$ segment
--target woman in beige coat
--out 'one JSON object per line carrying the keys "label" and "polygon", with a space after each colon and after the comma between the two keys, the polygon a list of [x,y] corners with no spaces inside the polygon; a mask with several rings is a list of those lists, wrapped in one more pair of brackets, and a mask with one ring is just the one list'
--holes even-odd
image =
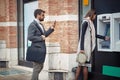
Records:
{"label": "woman in beige coat", "polygon": [[78,49],[77,53],[79,54],[80,53],[85,54],[87,56],[87,60],[86,63],[82,64],[79,63],[79,64],[76,71],[75,80],[78,80],[79,75],[81,71],[81,67],[83,67],[83,76],[84,80],[88,80],[88,67],[91,66],[91,54],[94,50],[96,42],[94,41],[96,41],[96,37],[102,39],[108,40],[110,38],[106,36],[97,35],[97,37],[95,33],[95,28],[93,22],[94,21],[96,17],[96,13],[95,10],[90,10],[90,12],[89,10],[87,14],[86,14],[84,19],[83,20],[80,33],[80,37],[79,42]]}

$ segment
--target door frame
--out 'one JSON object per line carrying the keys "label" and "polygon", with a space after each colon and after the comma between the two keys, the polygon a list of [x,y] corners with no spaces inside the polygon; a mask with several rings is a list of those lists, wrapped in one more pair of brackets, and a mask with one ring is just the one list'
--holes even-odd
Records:
{"label": "door frame", "polygon": [[24,6],[27,2],[28,3],[35,1],[39,1],[37,0],[17,0],[17,24],[18,28],[17,26],[18,38],[18,65],[30,67],[32,67],[32,63],[25,60],[25,53],[26,55],[25,50],[25,44],[24,46],[25,42],[24,35],[25,35],[24,26]]}

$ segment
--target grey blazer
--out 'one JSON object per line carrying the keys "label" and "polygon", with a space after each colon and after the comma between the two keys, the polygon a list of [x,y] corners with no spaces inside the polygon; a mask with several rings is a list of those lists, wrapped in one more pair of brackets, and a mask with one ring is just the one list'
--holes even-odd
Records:
{"label": "grey blazer", "polygon": [[28,32],[28,41],[29,39],[32,43],[30,47],[28,47],[27,56],[26,55],[26,60],[31,61],[37,62],[40,63],[44,63],[46,54],[46,48],[45,39],[44,41],[42,37],[41,36],[41,35],[45,35],[45,37],[47,37],[55,30],[50,28],[49,28],[46,32],[44,28],[44,33],[36,21],[35,20],[29,25]]}

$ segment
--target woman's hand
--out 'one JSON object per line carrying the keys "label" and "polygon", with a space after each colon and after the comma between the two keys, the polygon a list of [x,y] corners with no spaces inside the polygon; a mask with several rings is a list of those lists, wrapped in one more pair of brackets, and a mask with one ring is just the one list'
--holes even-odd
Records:
{"label": "woman's hand", "polygon": [[79,50],[81,51],[79,52],[84,54],[86,52],[83,50]]}
{"label": "woman's hand", "polygon": [[105,40],[110,40],[110,37],[106,36],[105,35]]}

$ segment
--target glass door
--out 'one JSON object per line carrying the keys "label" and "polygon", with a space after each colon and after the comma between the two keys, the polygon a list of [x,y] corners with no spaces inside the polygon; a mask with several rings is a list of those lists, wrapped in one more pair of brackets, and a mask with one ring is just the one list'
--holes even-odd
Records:
{"label": "glass door", "polygon": [[[27,39],[28,28],[30,24],[34,19],[34,10],[38,8],[38,1],[34,1],[34,2],[25,3],[24,6],[24,38],[25,44],[24,42],[25,49],[24,53],[26,53],[27,48],[30,43]],[[26,54],[24,54],[24,57],[26,57]]]}
{"label": "glass door", "polygon": [[28,27],[30,23],[34,20],[34,10],[38,8],[38,1],[36,0],[17,0],[17,18],[18,32],[18,61],[19,65],[27,66],[31,67],[33,65],[31,63],[26,61],[26,51],[28,46],[27,33]]}

